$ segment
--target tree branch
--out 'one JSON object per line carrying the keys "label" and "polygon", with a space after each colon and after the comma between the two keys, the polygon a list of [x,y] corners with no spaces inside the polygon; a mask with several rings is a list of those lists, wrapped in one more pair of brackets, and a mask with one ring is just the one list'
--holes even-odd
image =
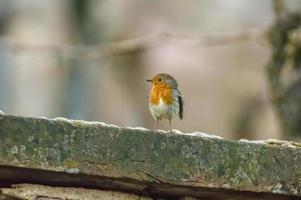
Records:
{"label": "tree branch", "polygon": [[75,46],[64,44],[49,44],[45,43],[37,44],[22,42],[9,37],[3,36],[0,37],[0,45],[15,53],[30,52],[36,53],[45,52],[52,52],[59,53],[67,57],[77,57],[79,56],[85,59],[97,59],[105,57],[133,53],[142,51],[146,49],[157,47],[166,43],[172,43],[178,45],[200,46],[207,47],[222,45],[226,45],[251,40],[257,40],[264,37],[268,29],[266,28],[254,28],[230,33],[203,35],[198,36],[179,33],[163,32],[155,34],[152,34],[125,40],[112,42],[111,43],[93,46],[82,46],[84,45]]}
{"label": "tree branch", "polygon": [[286,12],[286,6],[284,1],[282,0],[273,0],[273,8],[276,19],[280,19],[280,18],[284,17],[284,16]]}

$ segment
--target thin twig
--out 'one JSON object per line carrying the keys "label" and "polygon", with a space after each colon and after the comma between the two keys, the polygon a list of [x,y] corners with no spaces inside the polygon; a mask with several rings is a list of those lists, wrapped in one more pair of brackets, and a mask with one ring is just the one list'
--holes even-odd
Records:
{"label": "thin twig", "polygon": [[163,32],[161,33],[148,35],[125,40],[112,42],[107,44],[92,46],[85,46],[81,45],[75,46],[64,44],[49,44],[45,43],[41,44],[36,44],[21,42],[5,36],[0,36],[0,47],[3,47],[15,53],[30,52],[36,53],[53,52],[62,54],[67,57],[80,57],[86,59],[98,59],[104,57],[126,54],[138,52],[151,48],[157,47],[164,44],[169,43],[180,45],[195,45],[207,47],[222,45],[227,45],[235,43],[242,42],[249,40],[257,40],[261,37],[264,37],[268,28],[262,28],[260,29],[249,29],[236,32],[219,34],[203,35],[198,36],[178,33]]}

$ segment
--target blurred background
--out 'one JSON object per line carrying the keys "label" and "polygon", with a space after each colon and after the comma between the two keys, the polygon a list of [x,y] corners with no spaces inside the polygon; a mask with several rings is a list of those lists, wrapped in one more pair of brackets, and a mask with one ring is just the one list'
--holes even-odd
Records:
{"label": "blurred background", "polygon": [[[173,75],[178,81],[185,103],[183,120],[173,120],[174,128],[187,132],[201,131],[232,139],[237,138],[262,139],[283,137],[278,116],[270,99],[270,92],[266,69],[271,53],[270,46],[263,34],[276,20],[274,0],[255,0],[251,1],[237,0],[167,0],[163,1],[135,0],[45,0],[41,1],[31,0],[0,0],[0,110],[7,114],[49,118],[60,117],[97,121],[124,126],[152,128],[154,122],[148,110],[147,96],[151,85],[145,81],[158,73],[164,72]],[[287,7],[293,11],[300,11],[301,6],[298,0],[287,0]],[[158,123],[159,129],[168,129],[168,120]]]}

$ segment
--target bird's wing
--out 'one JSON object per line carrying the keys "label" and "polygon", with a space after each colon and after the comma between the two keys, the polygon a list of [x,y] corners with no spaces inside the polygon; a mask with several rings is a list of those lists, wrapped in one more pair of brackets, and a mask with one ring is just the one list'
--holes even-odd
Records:
{"label": "bird's wing", "polygon": [[183,119],[183,112],[184,102],[181,94],[179,90],[177,90],[178,94],[177,96],[179,104],[179,118],[182,119]]}

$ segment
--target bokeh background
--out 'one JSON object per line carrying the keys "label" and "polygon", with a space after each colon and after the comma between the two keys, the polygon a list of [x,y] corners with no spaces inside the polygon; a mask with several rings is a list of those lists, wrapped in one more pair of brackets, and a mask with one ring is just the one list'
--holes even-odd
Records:
{"label": "bokeh background", "polygon": [[[282,138],[282,131],[277,114],[270,99],[266,68],[271,52],[268,42],[262,35],[275,21],[275,9],[273,0],[254,0],[250,1],[238,0],[167,0],[163,1],[155,0],[45,0],[41,1],[31,0],[0,0],[0,110],[7,114],[52,118],[61,117],[86,120],[101,121],[122,126],[136,126],[152,128],[153,120],[148,110],[147,98],[150,85],[145,80],[160,72],[169,73],[177,79],[185,101],[184,120],[173,120],[174,128],[187,132],[200,131],[218,135],[227,138],[244,138],[255,139]],[[295,11],[301,10],[301,3],[297,0],[286,0],[287,8]],[[168,129],[168,121],[157,124],[159,129]]]}

